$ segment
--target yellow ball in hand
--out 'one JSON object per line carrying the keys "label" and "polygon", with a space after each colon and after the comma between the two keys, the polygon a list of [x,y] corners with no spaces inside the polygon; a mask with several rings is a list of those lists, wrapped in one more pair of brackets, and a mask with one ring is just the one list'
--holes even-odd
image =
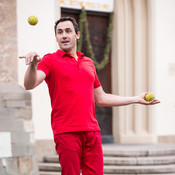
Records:
{"label": "yellow ball in hand", "polygon": [[34,15],[30,16],[28,18],[28,23],[31,25],[36,25],[38,22],[38,18]]}
{"label": "yellow ball in hand", "polygon": [[147,101],[151,101],[155,99],[155,95],[152,93],[147,93],[145,96],[145,100]]}

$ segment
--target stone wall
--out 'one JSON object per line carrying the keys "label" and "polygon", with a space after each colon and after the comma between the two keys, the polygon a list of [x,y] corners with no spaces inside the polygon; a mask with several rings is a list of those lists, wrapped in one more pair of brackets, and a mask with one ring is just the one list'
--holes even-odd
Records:
{"label": "stone wall", "polygon": [[34,147],[35,143],[34,135],[34,131],[32,119],[31,98],[30,93],[26,92],[23,88],[17,85],[17,47],[17,29],[16,0],[0,0],[0,175],[37,175],[38,173],[37,163],[35,155]]}
{"label": "stone wall", "polygon": [[1,140],[0,147],[0,174],[3,175],[33,175],[37,174],[37,164],[35,155],[35,148],[34,129],[32,119],[31,101],[31,97],[30,93],[26,92],[23,88],[16,84],[6,83],[0,83],[0,142]]}
{"label": "stone wall", "polygon": [[175,135],[171,134],[173,135],[170,135],[158,136],[158,142],[161,143],[174,143],[175,145]]}
{"label": "stone wall", "polygon": [[57,153],[55,149],[55,143],[53,139],[46,139],[48,140],[44,139],[46,140],[36,140],[36,142],[35,146],[37,158],[38,162],[42,162],[43,161],[43,157],[50,155],[57,155]]}
{"label": "stone wall", "polygon": [[16,82],[17,80],[17,29],[16,4],[16,0],[0,0],[0,82]]}

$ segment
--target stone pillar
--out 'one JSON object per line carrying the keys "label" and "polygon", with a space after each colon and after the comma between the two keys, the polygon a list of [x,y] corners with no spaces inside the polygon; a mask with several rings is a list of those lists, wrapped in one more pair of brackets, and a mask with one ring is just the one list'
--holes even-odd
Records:
{"label": "stone pillar", "polygon": [[[116,0],[114,10],[114,22],[113,37],[112,60],[112,85],[113,93],[123,96],[131,96],[138,95],[142,92],[149,91],[153,91],[153,80],[152,76],[153,74],[153,70],[150,66],[153,62],[151,47],[152,40],[151,31],[151,19],[152,21],[151,5],[149,0]],[[157,139],[155,132],[155,116],[152,110],[153,106],[145,106],[136,104],[138,105],[132,105],[121,107],[115,107],[113,110],[113,129],[114,141],[121,143],[155,143]]]}
{"label": "stone pillar", "polygon": [[34,151],[34,146],[35,142],[34,137],[34,133],[32,120],[31,99],[31,95],[18,85],[17,84],[17,28],[16,5],[16,0],[0,0],[0,64],[0,175],[37,175],[38,171],[36,159]]}
{"label": "stone pillar", "polygon": [[1,175],[13,174],[14,175],[37,175],[37,164],[34,149],[35,140],[34,139],[34,131],[32,119],[31,100],[31,94],[26,92],[23,88],[17,85],[10,83],[0,83],[0,169]]}
{"label": "stone pillar", "polygon": [[0,46],[0,82],[7,83],[11,82],[12,83],[16,82],[17,80],[17,28],[16,9],[16,0],[0,0]]}

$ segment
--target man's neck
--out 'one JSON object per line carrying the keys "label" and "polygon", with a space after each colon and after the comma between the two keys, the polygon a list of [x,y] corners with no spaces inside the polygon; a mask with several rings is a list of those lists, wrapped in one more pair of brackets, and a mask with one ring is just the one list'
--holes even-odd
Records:
{"label": "man's neck", "polygon": [[78,56],[76,50],[66,51],[62,50],[64,52],[65,52],[69,54],[77,60],[78,60]]}
{"label": "man's neck", "polygon": [[78,56],[76,51],[71,51],[67,53],[69,53],[69,54],[77,60],[78,60]]}

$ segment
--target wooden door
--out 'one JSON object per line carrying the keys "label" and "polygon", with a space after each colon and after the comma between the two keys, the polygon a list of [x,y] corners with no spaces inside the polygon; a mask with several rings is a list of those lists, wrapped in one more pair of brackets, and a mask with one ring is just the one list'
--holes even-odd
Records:
{"label": "wooden door", "polygon": [[[104,59],[103,58],[106,42],[107,30],[109,19],[109,14],[107,13],[92,12],[88,11],[87,14],[87,18],[90,37],[90,39],[95,57],[98,62],[99,62]],[[100,128],[101,128],[102,142],[105,143],[113,142],[112,135],[112,108],[110,107],[98,107],[96,104],[95,109],[96,107],[96,115]],[[99,71],[97,69],[97,74],[104,90],[107,93],[111,93],[111,57],[109,54],[109,62],[103,69]],[[80,10],[73,10],[62,8],[61,11],[61,16],[70,16],[76,19],[78,23],[79,19]],[[88,55],[86,49],[86,44],[84,40],[83,39],[83,44],[82,51],[87,57]]]}

